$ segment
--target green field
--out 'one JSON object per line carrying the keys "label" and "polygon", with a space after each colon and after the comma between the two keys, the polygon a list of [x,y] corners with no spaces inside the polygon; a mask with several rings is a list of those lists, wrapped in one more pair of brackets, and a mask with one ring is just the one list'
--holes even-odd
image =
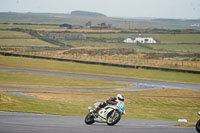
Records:
{"label": "green field", "polygon": [[57,46],[43,41],[36,39],[0,39],[0,47],[57,47]]}
{"label": "green field", "polygon": [[161,44],[151,44],[147,46],[152,47],[150,48],[154,49],[154,51],[167,52],[182,53],[186,53],[190,54],[195,53],[200,53],[200,44],[163,44],[165,45]]}
{"label": "green field", "polygon": [[[132,35],[134,34],[126,33],[109,33],[111,34],[105,33],[103,33],[98,34],[85,34],[89,37],[94,39],[90,40],[92,39],[82,40],[76,40],[60,41],[67,45],[71,45],[74,47],[90,47],[111,48],[120,48],[135,49],[133,50],[139,53],[190,53],[188,54],[196,53],[200,53],[200,34],[145,34],[143,35],[151,36],[155,37],[155,39],[159,40],[161,44],[148,44],[144,45],[132,44],[121,43],[123,42],[113,43],[105,42],[105,38],[109,39],[110,38],[124,38]],[[0,46],[6,48],[6,47],[10,48],[11,47],[59,47],[44,41],[38,40],[40,39],[35,38],[27,33],[12,31],[4,30],[0,30]],[[104,37],[104,41],[100,40],[98,40]]]}
{"label": "green field", "polygon": [[62,41],[63,43],[71,45],[77,48],[82,47],[86,47],[109,48],[118,48],[135,49],[133,50],[139,53],[190,53],[188,54],[196,53],[200,53],[200,44],[193,44],[195,43],[187,44],[174,44],[170,43],[164,44],[151,44],[141,45],[135,44],[117,43],[100,42],[96,41],[83,41],[76,40],[72,41]]}
{"label": "green field", "polygon": [[144,52],[149,53],[156,52],[155,50],[146,48],[136,44],[132,44],[118,43],[113,43],[93,41],[83,41],[75,40],[73,41],[62,41],[63,43],[72,45],[73,46],[77,48],[82,47],[87,47],[102,48],[118,48],[133,49],[137,52]]}
{"label": "green field", "polygon": [[[138,35],[138,33],[86,33],[87,39],[85,40],[58,40],[66,45],[70,45],[77,48],[82,47],[113,48],[117,48],[134,49],[135,52],[140,53],[163,53],[184,54],[193,54],[200,53],[200,34],[143,34],[141,35],[147,36],[151,36],[155,38],[155,39],[159,41],[159,44],[146,44],[142,45],[138,44],[129,44],[121,42],[124,38],[135,35]],[[0,46],[6,47],[10,48],[10,46],[27,47],[25,46],[36,47],[59,47],[49,43],[49,42],[40,41],[26,33],[13,31],[0,30]],[[121,41],[117,42],[112,42],[112,39],[118,39],[121,38]],[[44,26],[43,28],[48,25],[27,25],[30,26]],[[3,27],[7,25],[5,24],[1,24]],[[18,26],[22,26],[26,27],[26,25],[20,25]],[[53,27],[54,26],[49,26],[49,27]],[[48,27],[45,28],[48,30]],[[62,49],[63,45],[60,49]],[[184,56],[187,57],[187,55]],[[26,29],[28,28],[23,28]]]}
{"label": "green field", "polygon": [[51,29],[49,30],[56,29],[60,29],[60,27],[59,26],[49,25],[28,25],[22,24],[24,25],[10,24],[0,24],[0,29],[9,29],[16,28],[25,29],[40,30],[46,30]]}
{"label": "green field", "polygon": [[113,76],[115,77],[136,78],[153,80],[166,81],[178,82],[185,83],[189,83],[200,84],[200,76],[199,74],[195,74],[178,72],[171,72],[156,70],[135,69],[133,68],[124,68],[107,66],[97,65],[93,65],[74,63],[68,62],[54,61],[50,60],[34,59],[18,57],[12,57],[0,56],[0,67],[9,68],[26,69],[35,70],[52,71],[68,73],[88,74],[95,75]]}
{"label": "green field", "polygon": [[86,33],[87,37],[92,38],[125,38],[133,35],[137,35],[134,33],[98,33],[100,34],[94,33],[87,33],[87,35]]}
{"label": "green field", "polygon": [[200,44],[200,34],[149,34],[149,36],[151,36],[158,40],[162,43],[174,43],[172,44],[177,43],[186,43],[191,44],[196,43]]}
{"label": "green field", "polygon": [[121,42],[105,42],[108,40],[117,39],[115,38],[120,38],[122,39],[131,36],[137,35],[139,34],[123,33],[104,33],[94,34],[88,33],[86,34],[88,38],[87,40],[74,40],[62,41],[63,43],[73,45],[71,46],[78,47],[86,47],[115,48],[121,48],[134,49],[136,52],[141,53],[177,53],[181,54],[183,53],[187,54],[200,53],[200,34],[143,34],[141,35],[147,36],[151,36],[155,38],[155,39],[159,41],[159,44],[146,44],[142,45],[136,44],[129,44]]}
{"label": "green field", "polygon": [[[200,34],[142,34],[142,36],[150,36],[155,38],[155,39],[160,41],[160,43],[200,43]],[[109,38],[107,39],[112,38],[124,38],[136,35],[138,36],[139,33],[135,34],[137,33],[108,33],[92,34],[88,33],[87,36],[87,37],[94,38]]]}
{"label": "green field", "polygon": [[36,38],[35,38],[27,33],[12,31],[4,30],[0,30],[0,51],[3,48],[8,48],[17,49],[15,48],[19,49],[21,46],[23,50],[24,47],[59,47],[57,46],[44,41],[40,40]]}
{"label": "green field", "polygon": [[31,86],[50,87],[69,88],[120,88],[127,87],[132,84],[119,83],[117,82],[112,82],[97,80],[82,79],[76,78],[50,76],[33,74],[12,73],[9,72],[0,72],[0,84],[2,85],[6,85],[25,86]]}
{"label": "green field", "polygon": [[[92,105],[96,102],[102,102],[115,95],[120,92],[106,92],[84,91],[68,91],[38,90],[16,89],[8,89],[0,89],[0,91],[7,91],[22,92],[26,94],[31,95],[36,97],[35,99],[29,98],[19,97],[0,93],[0,110],[5,111],[26,112],[33,113],[52,114],[72,116],[85,116],[88,112],[87,107]],[[160,120],[165,120],[176,121],[179,119],[184,118],[188,120],[188,122],[196,122],[198,118],[196,113],[199,111],[200,105],[199,101],[200,99],[200,95],[199,90],[185,90],[177,89],[179,90],[171,89],[166,89],[162,90],[141,91],[131,92],[121,92],[125,97],[125,105],[126,115],[123,116],[123,118],[141,119]]]}
{"label": "green field", "polygon": [[[48,38],[40,40],[40,39],[35,38],[27,33],[21,32],[12,31],[4,30],[0,30],[0,50],[3,51],[16,52],[20,54],[31,54],[45,56],[64,58],[69,58],[83,60],[98,61],[102,59],[99,58],[109,58],[109,60],[102,60],[108,63],[115,63],[133,65],[141,65],[157,67],[161,67],[181,69],[194,70],[199,70],[200,64],[199,62],[200,58],[200,39],[199,34],[145,34],[150,35],[157,37],[160,41],[165,43],[153,44],[130,44],[119,42],[107,42],[113,39],[103,37],[109,37],[109,35],[114,38],[118,37],[127,36],[131,33],[114,33],[106,34],[108,33],[95,34],[91,34],[87,33],[86,36],[91,35],[88,39],[84,40],[55,40],[55,42]],[[97,57],[88,54],[94,51],[92,48],[97,49],[118,49],[118,51],[122,51],[124,49],[131,50],[134,52],[127,54],[129,55],[124,54],[106,55],[100,55]],[[69,52],[69,54],[64,54],[65,52],[64,50],[68,50],[71,47],[79,49],[80,48],[91,49],[86,53],[82,54],[81,50],[72,54],[76,56],[71,56]],[[59,54],[52,54],[53,49],[56,53],[56,50],[63,50],[62,52],[58,52]],[[87,58],[77,58],[77,56],[86,57]],[[154,63],[155,58],[159,63]],[[51,53],[46,55],[45,53]],[[40,35],[39,31],[37,34]],[[34,51],[34,53],[29,51]]]}
{"label": "green field", "polygon": [[26,33],[14,31],[2,30],[0,30],[0,39],[31,39],[35,38],[30,35]]}

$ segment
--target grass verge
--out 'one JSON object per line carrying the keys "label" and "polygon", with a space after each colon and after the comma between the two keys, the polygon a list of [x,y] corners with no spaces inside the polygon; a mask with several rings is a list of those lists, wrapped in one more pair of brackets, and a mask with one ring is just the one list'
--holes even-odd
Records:
{"label": "grass verge", "polygon": [[127,68],[113,67],[109,66],[95,65],[82,64],[78,63],[66,62],[47,60],[39,59],[34,59],[18,57],[12,57],[0,56],[0,67],[9,68],[25,69],[36,70],[47,71],[45,70],[51,71],[69,73],[87,74],[94,75],[112,76],[116,77],[135,78],[153,80],[165,81],[178,82],[185,83],[200,84],[200,74],[194,74],[178,72],[171,72],[156,70],[149,70],[141,69]]}
{"label": "grass verge", "polygon": [[0,84],[3,85],[8,85],[27,86],[33,86],[52,87],[56,87],[75,88],[120,88],[129,86],[132,84],[121,83],[117,82],[113,82],[98,80],[94,80],[75,78],[63,77],[49,76],[45,75],[29,74],[18,73],[10,72],[0,72]]}
{"label": "grass verge", "polygon": [[[126,115],[122,118],[146,119],[155,120],[169,120],[176,121],[183,118],[188,120],[190,122],[196,122],[198,118],[196,114],[199,110],[200,106],[199,99],[200,101],[200,95],[199,90],[194,90],[172,89],[166,89],[162,90],[141,91],[131,92],[121,92],[125,97],[125,101]],[[22,92],[37,97],[34,99],[21,97],[10,95],[0,94],[0,111],[12,111],[23,112],[40,113],[55,114],[73,116],[85,116],[88,112],[87,107],[92,106],[94,102],[99,102],[104,101],[111,97],[115,95],[120,92],[106,92],[84,91],[66,91],[44,90],[36,90],[14,89],[0,89],[0,91],[9,91]]]}
{"label": "grass verge", "polygon": [[181,123],[174,126],[176,127],[195,127],[196,125],[196,123],[192,122],[194,123]]}

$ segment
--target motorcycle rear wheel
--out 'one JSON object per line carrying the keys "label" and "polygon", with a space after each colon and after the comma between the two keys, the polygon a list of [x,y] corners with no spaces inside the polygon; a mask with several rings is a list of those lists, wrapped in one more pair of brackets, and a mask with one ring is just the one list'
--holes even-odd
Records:
{"label": "motorcycle rear wheel", "polygon": [[121,113],[118,111],[116,111],[112,119],[112,116],[113,112],[109,114],[108,113],[107,122],[106,120],[107,125],[114,125],[119,122],[119,121],[121,118]]}
{"label": "motorcycle rear wheel", "polygon": [[90,112],[85,118],[85,123],[89,125],[93,124],[95,121],[94,122],[94,117],[92,113]]}
{"label": "motorcycle rear wheel", "polygon": [[196,125],[196,129],[198,133],[200,133],[200,120],[198,120]]}

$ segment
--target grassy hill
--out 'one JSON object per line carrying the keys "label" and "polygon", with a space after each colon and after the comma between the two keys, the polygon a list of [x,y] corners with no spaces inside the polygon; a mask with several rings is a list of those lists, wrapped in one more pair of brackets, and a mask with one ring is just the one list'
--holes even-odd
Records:
{"label": "grassy hill", "polygon": [[106,15],[99,13],[94,12],[80,11],[72,11],[71,14],[72,15],[86,17],[92,17],[103,18],[108,17]]}

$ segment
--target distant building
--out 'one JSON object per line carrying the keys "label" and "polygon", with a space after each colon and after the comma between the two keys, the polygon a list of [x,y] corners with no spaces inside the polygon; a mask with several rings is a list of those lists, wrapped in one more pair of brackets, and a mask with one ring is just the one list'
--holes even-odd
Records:
{"label": "distant building", "polygon": [[70,29],[83,29],[83,26],[79,25],[75,25],[65,24],[61,24],[60,27],[62,27]]}
{"label": "distant building", "polygon": [[72,25],[72,29],[83,29],[84,27],[80,25]]}
{"label": "distant building", "polygon": [[61,24],[60,27],[64,27],[70,29],[72,29],[72,25],[68,24]]}
{"label": "distant building", "polygon": [[192,27],[200,27],[200,24],[198,23],[194,24],[189,25]]}
{"label": "distant building", "polygon": [[92,24],[91,20],[90,22],[89,20],[85,25],[85,27],[89,29],[90,27],[91,29]]}
{"label": "distant building", "polygon": [[112,24],[107,24],[104,22],[96,25],[92,25],[92,23],[93,22],[89,21],[85,24],[85,27],[89,29],[89,28],[92,29],[111,29],[112,28]]}
{"label": "distant building", "polygon": [[153,37],[145,36],[138,35],[140,36],[135,36],[126,38],[123,42],[126,43],[138,43],[145,44],[145,43],[149,44],[153,44],[157,43],[156,40],[155,41]]}

